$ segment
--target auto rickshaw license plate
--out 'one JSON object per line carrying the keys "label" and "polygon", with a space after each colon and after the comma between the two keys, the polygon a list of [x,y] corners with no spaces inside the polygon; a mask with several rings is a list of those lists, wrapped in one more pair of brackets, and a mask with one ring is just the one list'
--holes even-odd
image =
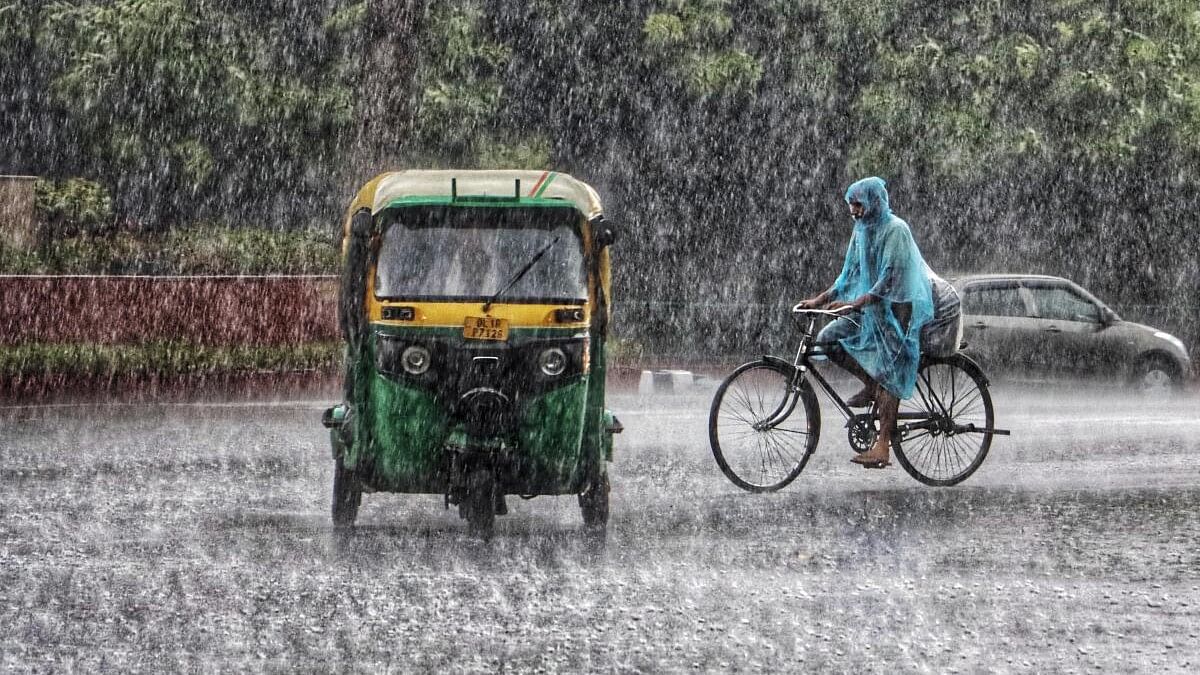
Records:
{"label": "auto rickshaw license plate", "polygon": [[467,316],[465,320],[464,329],[464,335],[465,339],[505,341],[508,336],[508,320],[500,318]]}

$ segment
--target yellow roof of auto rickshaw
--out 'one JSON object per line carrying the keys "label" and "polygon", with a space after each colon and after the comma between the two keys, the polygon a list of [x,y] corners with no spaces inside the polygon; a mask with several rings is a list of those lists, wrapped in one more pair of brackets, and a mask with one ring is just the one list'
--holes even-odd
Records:
{"label": "yellow roof of auto rickshaw", "polygon": [[371,207],[374,214],[389,207],[410,204],[453,204],[471,205],[508,202],[513,205],[555,205],[565,201],[572,205],[589,220],[601,214],[602,208],[596,191],[587,184],[564,173],[533,170],[408,170],[383,174],[374,180],[375,188]]}

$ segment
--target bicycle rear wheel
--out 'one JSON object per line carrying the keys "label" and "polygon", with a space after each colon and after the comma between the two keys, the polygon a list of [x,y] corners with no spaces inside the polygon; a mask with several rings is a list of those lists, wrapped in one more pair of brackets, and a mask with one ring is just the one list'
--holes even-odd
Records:
{"label": "bicycle rear wheel", "polygon": [[748,491],[758,493],[776,491],[790,483],[800,474],[816,446],[820,428],[819,410],[814,392],[805,378],[796,385],[791,385],[792,374],[789,368],[761,360],[742,365],[723,381],[715,394],[710,411],[709,426],[710,443],[716,462],[724,474],[736,485]]}
{"label": "bicycle rear wheel", "polygon": [[994,412],[986,378],[978,367],[967,358],[958,355],[947,358],[924,360],[918,370],[916,386],[913,397],[901,402],[897,431],[893,434],[892,447],[901,466],[913,477],[924,484],[932,486],[950,486],[962,482],[978,469],[987,455],[993,437]]}

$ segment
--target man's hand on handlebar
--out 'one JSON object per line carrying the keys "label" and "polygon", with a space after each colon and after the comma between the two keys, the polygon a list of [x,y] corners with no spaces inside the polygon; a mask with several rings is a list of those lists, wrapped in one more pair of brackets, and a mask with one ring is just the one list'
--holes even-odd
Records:
{"label": "man's hand on handlebar", "polygon": [[858,309],[858,305],[854,303],[848,303],[836,300],[830,301],[831,292],[827,291],[814,297],[802,300],[792,308],[797,311],[804,310],[813,310],[818,309],[838,313],[843,313],[852,310]]}
{"label": "man's hand on handlebar", "polygon": [[853,302],[834,301],[827,302],[828,293],[824,293],[818,296],[800,301],[792,309],[793,313],[806,312],[810,314],[821,314],[838,316],[840,320],[845,320],[856,326],[861,327],[858,321],[847,315],[854,311],[859,309],[870,300],[870,296],[864,296]]}
{"label": "man's hand on handlebar", "polygon": [[797,310],[828,309],[828,305],[832,294],[832,288],[808,299],[801,300],[793,309]]}

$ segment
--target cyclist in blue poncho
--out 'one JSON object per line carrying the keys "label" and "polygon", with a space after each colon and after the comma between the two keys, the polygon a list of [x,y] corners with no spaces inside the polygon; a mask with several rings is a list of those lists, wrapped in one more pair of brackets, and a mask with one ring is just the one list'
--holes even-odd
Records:
{"label": "cyclist in blue poncho", "polygon": [[818,336],[817,341],[826,345],[829,358],[862,380],[864,388],[846,402],[854,408],[878,403],[880,431],[871,449],[851,460],[870,468],[882,468],[890,464],[890,442],[900,400],[912,396],[920,358],[922,328],[934,318],[931,273],[915,242],[908,224],[891,212],[884,180],[873,176],[853,183],[844,195],[855,224],[841,273],[831,287],[818,296],[802,301],[801,306],[847,312],[845,317],[831,322]]}

